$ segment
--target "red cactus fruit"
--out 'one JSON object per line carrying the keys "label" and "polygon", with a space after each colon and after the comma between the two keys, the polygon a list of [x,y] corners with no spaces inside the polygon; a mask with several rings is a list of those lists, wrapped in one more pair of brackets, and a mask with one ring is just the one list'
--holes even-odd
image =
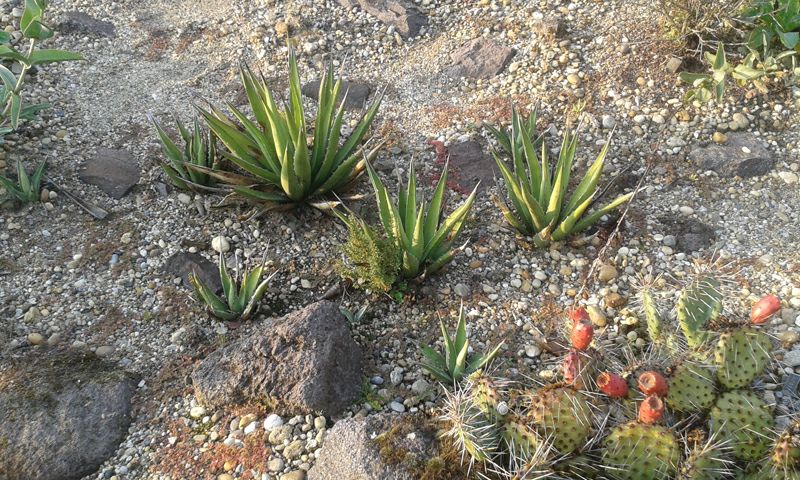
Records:
{"label": "red cactus fruit", "polygon": [[583,321],[590,322],[590,317],[587,310],[583,307],[577,307],[569,310],[568,314],[572,324],[573,325]]}
{"label": "red cactus fruit", "polygon": [[597,384],[602,393],[613,398],[622,398],[627,396],[629,389],[628,384],[624,378],[617,374],[613,373],[603,372],[597,378]]}
{"label": "red cactus fruit", "polygon": [[649,396],[640,404],[638,416],[639,421],[646,424],[655,424],[661,419],[664,413],[664,403],[658,396],[653,395]]}
{"label": "red cactus fruit", "polygon": [[586,350],[592,342],[593,334],[593,327],[590,321],[581,320],[574,323],[570,337],[572,347],[581,351]]}
{"label": "red cactus fruit", "polygon": [[757,325],[765,323],[770,317],[781,310],[780,299],[774,295],[766,295],[754,304],[751,311],[751,322]]}
{"label": "red cactus fruit", "polygon": [[655,371],[648,371],[641,374],[638,379],[638,387],[643,394],[648,395],[665,396],[668,391],[668,387],[667,380],[659,373]]}
{"label": "red cactus fruit", "polygon": [[581,363],[581,357],[575,349],[570,349],[563,362],[563,373],[564,381],[568,384],[577,386],[581,389],[582,385],[575,385],[576,381],[580,381]]}

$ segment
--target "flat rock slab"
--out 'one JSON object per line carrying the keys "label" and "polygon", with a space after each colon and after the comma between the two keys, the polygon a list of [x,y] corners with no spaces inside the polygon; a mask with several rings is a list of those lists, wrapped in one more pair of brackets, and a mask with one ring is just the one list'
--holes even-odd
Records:
{"label": "flat rock slab", "polygon": [[[337,105],[344,100],[346,109],[355,110],[365,107],[368,98],[371,92],[371,88],[368,84],[354,82],[342,81],[341,88],[337,101]],[[304,95],[318,101],[320,82],[319,78],[302,86],[301,90]]]}
{"label": "flat rock slab", "polygon": [[177,252],[170,257],[165,263],[163,271],[168,274],[174,277],[181,277],[185,286],[190,286],[189,277],[190,273],[195,272],[200,280],[207,286],[217,292],[222,290],[221,281],[219,277],[219,270],[218,266],[208,260],[199,253]]}
{"label": "flat rock slab", "polygon": [[116,38],[116,30],[114,24],[110,22],[97,19],[84,12],[78,11],[72,11],[64,13],[64,18],[59,24],[57,30],[62,33],[66,34],[75,33],[92,35],[96,35],[101,37],[112,38]]}
{"label": "flat rock slab", "polygon": [[102,463],[113,455],[126,436],[130,424],[131,402],[136,386],[135,379],[111,363],[102,361],[92,354],[69,352],[44,353],[34,352],[0,374],[0,478],[7,480],[76,480],[96,472]]}
{"label": "flat rock slab", "polygon": [[428,21],[427,17],[418,10],[413,4],[406,0],[338,0],[339,4],[346,8],[352,8],[357,5],[368,13],[387,25],[394,26],[399,34],[404,38],[413,37],[419,34],[420,30],[427,25]]}
{"label": "flat rock slab", "polygon": [[[424,469],[424,465],[438,454],[435,429],[426,427],[425,419],[420,415],[383,413],[360,418],[350,418],[338,421],[328,432],[315,464],[308,473],[308,480],[343,480],[347,479],[370,480],[412,480],[420,478],[419,471]],[[395,463],[381,455],[382,446],[391,451],[391,458],[402,459],[402,463]]]}
{"label": "flat rock slab", "polygon": [[218,407],[251,401],[267,401],[287,414],[320,413],[331,416],[341,413],[357,399],[361,388],[361,349],[352,338],[348,327],[336,304],[328,301],[321,301],[279,319],[268,321],[253,335],[233,343],[210,354],[193,370],[192,377],[197,399],[206,406]]}
{"label": "flat rock slab", "polygon": [[112,198],[119,199],[125,196],[138,182],[140,178],[140,168],[135,158],[128,152],[123,150],[103,148],[97,148],[95,156],[85,163],[83,170],[79,173],[79,178],[84,182],[96,186]]}
{"label": "flat rock slab", "polygon": [[484,37],[471,40],[451,54],[452,65],[447,69],[450,75],[456,77],[466,77],[480,79],[487,79],[493,77],[502,71],[516,53],[512,48],[504,46]]}
{"label": "flat rock slab", "polygon": [[681,252],[690,253],[702,250],[711,246],[716,242],[716,234],[714,229],[710,226],[698,220],[689,218],[680,218],[669,222],[669,233],[675,236],[676,240],[675,249]]}
{"label": "flat rock slab", "polygon": [[722,176],[731,177],[738,176],[742,178],[746,178],[765,175],[773,168],[775,161],[774,154],[770,153],[759,138],[748,132],[736,133],[732,132],[727,134],[727,142],[721,145],[713,144],[695,149],[689,155],[689,159],[704,171],[712,170]]}
{"label": "flat rock slab", "polygon": [[449,164],[453,167],[449,178],[456,182],[463,191],[470,192],[480,180],[480,191],[495,185],[496,163],[492,157],[482,149],[480,143],[474,140],[464,142],[452,145],[447,150],[449,157]]}

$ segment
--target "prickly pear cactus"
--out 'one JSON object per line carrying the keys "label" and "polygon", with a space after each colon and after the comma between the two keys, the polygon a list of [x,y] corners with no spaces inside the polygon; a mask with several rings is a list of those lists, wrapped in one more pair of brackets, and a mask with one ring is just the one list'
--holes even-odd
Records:
{"label": "prickly pear cactus", "polygon": [[504,416],[505,412],[498,408],[502,404],[501,388],[493,378],[477,373],[470,377],[472,396],[477,406],[488,420],[495,422],[499,422]]}
{"label": "prickly pear cactus", "polygon": [[715,349],[715,362],[718,367],[717,374],[720,383],[727,388],[734,389],[746,387],[762,374],[770,359],[770,353],[772,349],[772,345],[766,334],[747,328],[743,328],[738,330],[722,334]]}
{"label": "prickly pear cactus", "polygon": [[746,476],[746,480],[800,480],[800,422],[796,422],[791,425],[775,440],[772,452],[768,460],[764,461],[762,466],[753,473]]}
{"label": "prickly pear cactus", "polygon": [[669,390],[666,398],[667,404],[672,410],[683,413],[690,414],[706,410],[712,406],[716,397],[714,376],[711,371],[701,366],[688,363],[677,366],[669,380]]}
{"label": "prickly pear cactus", "polygon": [[529,411],[529,419],[543,437],[552,439],[554,447],[560,452],[565,454],[574,452],[584,445],[589,435],[591,427],[591,413],[589,405],[583,395],[570,387],[558,386],[548,386],[540,389],[531,396],[531,403]]}
{"label": "prickly pear cactus", "polygon": [[450,429],[443,434],[451,438],[460,451],[468,455],[471,461],[483,462],[489,460],[496,452],[500,442],[500,433],[495,423],[486,416],[478,405],[470,389],[447,393],[446,403],[443,409],[445,413],[440,419],[450,425]]}
{"label": "prickly pear cactus", "polygon": [[643,288],[639,294],[640,301],[645,318],[648,335],[653,343],[659,343],[663,341],[662,326],[661,316],[649,288]]}
{"label": "prickly pear cactus", "polygon": [[770,443],[768,433],[775,423],[770,410],[766,403],[753,393],[748,391],[738,390],[722,394],[718,399],[709,414],[709,427],[710,435],[729,446],[735,458],[745,461],[756,461],[760,459],[767,453]]}
{"label": "prickly pear cactus", "polygon": [[636,422],[631,422],[614,428],[605,440],[602,461],[605,473],[610,478],[614,480],[671,480],[675,478],[680,460],[681,449],[673,433],[665,427],[654,425],[646,425]]}
{"label": "prickly pear cactus", "polygon": [[722,311],[722,295],[719,281],[712,277],[706,276],[698,279],[684,289],[676,306],[678,322],[690,348],[696,348],[701,346],[705,340],[705,334],[703,330],[709,321],[716,319]]}

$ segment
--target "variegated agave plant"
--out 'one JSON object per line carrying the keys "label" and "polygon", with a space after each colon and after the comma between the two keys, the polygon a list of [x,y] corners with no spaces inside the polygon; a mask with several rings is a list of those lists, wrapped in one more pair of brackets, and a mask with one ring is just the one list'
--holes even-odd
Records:
{"label": "variegated agave plant", "polygon": [[451,261],[462,248],[454,245],[462,229],[473,204],[477,193],[477,185],[465,201],[448,216],[442,220],[442,215],[447,177],[447,168],[446,164],[437,184],[429,205],[417,203],[416,181],[413,163],[409,169],[408,185],[399,192],[398,201],[394,202],[373,167],[368,161],[367,166],[369,176],[376,194],[380,218],[386,235],[397,247],[402,257],[400,275],[408,279],[435,273]]}
{"label": "variegated agave plant", "polygon": [[189,279],[198,296],[206,305],[210,313],[214,316],[225,321],[242,320],[247,320],[257,311],[258,305],[267,290],[269,282],[275,273],[262,280],[265,265],[263,262],[249,271],[246,270],[240,274],[237,261],[236,277],[232,277],[227,268],[223,255],[220,253],[219,264],[219,274],[223,290],[223,298],[221,298],[210,288],[193,272],[189,275]]}
{"label": "variegated agave plant", "polygon": [[215,108],[199,109],[212,131],[230,151],[226,158],[250,175],[243,175],[231,172],[215,172],[211,174],[234,187],[234,191],[249,199],[270,204],[289,204],[307,202],[320,206],[328,202],[313,202],[330,193],[345,191],[354,184],[365,168],[365,160],[376,157],[380,145],[367,153],[362,142],[378,110],[381,100],[380,96],[369,106],[348,137],[340,143],[344,118],[344,101],[336,105],[341,89],[341,81],[334,79],[332,65],[323,76],[319,89],[319,104],[312,135],[306,121],[296,57],[290,48],[289,59],[289,99],[282,108],[277,103],[265,80],[246,66],[241,69],[241,78],[255,120],[251,120],[245,113],[229,104],[234,120]]}
{"label": "variegated agave plant", "polygon": [[[541,247],[587,229],[605,215],[629,201],[634,193],[622,195],[606,205],[587,214],[588,209],[596,199],[597,188],[610,142],[605,145],[568,200],[567,195],[572,168],[575,160],[578,139],[576,133],[571,131],[565,132],[557,161],[552,170],[546,143],[542,142],[541,155],[537,156],[532,133],[528,125],[524,124],[512,106],[511,140],[497,137],[502,147],[508,142],[513,170],[507,166],[496,150],[492,152],[504,179],[511,208],[499,199],[495,200],[508,222],[521,233],[532,237],[536,246]],[[499,131],[493,128],[490,132]]]}

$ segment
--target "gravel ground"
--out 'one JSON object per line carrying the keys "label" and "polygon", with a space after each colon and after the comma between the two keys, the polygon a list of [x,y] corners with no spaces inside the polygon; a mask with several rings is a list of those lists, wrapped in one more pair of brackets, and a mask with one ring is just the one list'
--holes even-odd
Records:
{"label": "gravel ground", "polygon": [[[556,143],[567,117],[582,124],[580,160],[589,162],[614,130],[606,180],[619,174],[616,188],[632,188],[647,168],[649,175],[620,228],[621,235],[601,252],[610,231],[537,251],[510,230],[485,191],[475,203],[473,219],[463,233],[470,246],[447,270],[410,290],[403,302],[350,289],[337,298],[352,310],[368,303],[368,315],[353,331],[369,358],[363,401],[352,408],[354,416],[379,410],[432,411],[437,390],[418,365],[418,344],[438,341],[438,314],[454,316],[461,302],[467,310],[473,347],[480,351],[506,338],[500,369],[507,375],[547,375],[549,354],[544,340],[558,334],[557,314],[576,301],[596,307],[593,314],[607,341],[637,343],[637,326],[629,303],[637,277],[656,278],[671,296],[699,265],[722,261],[735,279],[727,304],[740,311],[765,292],[778,294],[789,306],[771,326],[788,349],[799,339],[800,265],[796,243],[800,229],[799,161],[800,137],[796,114],[800,91],[780,91],[764,96],[734,89],[722,105],[694,106],[681,102],[683,90],[664,66],[669,58],[654,37],[646,3],[425,0],[416,2],[431,22],[421,36],[407,40],[358,8],[348,12],[333,1],[156,0],[152,2],[65,0],[50,7],[57,27],[68,12],[79,11],[114,25],[115,37],[80,31],[60,31],[53,44],[82,53],[89,61],[44,67],[31,80],[28,101],[49,101],[53,107],[7,140],[0,153],[0,167],[47,158],[49,175],[70,191],[111,211],[110,221],[95,221],[60,195],[52,195],[49,203],[0,213],[0,296],[5,319],[0,332],[0,356],[7,359],[44,343],[90,349],[140,374],[136,421],[118,451],[93,478],[304,478],[332,418],[286,417],[259,406],[211,412],[194,402],[186,377],[192,363],[220,345],[253,332],[252,325],[230,326],[211,320],[191,298],[189,290],[163,271],[166,259],[178,251],[200,252],[214,261],[211,239],[222,234],[239,258],[257,260],[266,252],[277,273],[266,297],[261,316],[279,316],[312,302],[338,283],[332,264],[345,231],[334,218],[307,210],[244,221],[245,207],[214,208],[222,198],[159,193],[158,145],[145,115],[190,117],[192,102],[243,102],[235,68],[244,59],[280,85],[285,77],[285,41],[276,32],[287,26],[297,40],[303,80],[310,80],[331,52],[342,76],[387,90],[376,128],[392,142],[377,162],[389,179],[403,173],[412,157],[424,178],[432,178],[441,167],[426,140],[437,139],[451,145],[474,138],[487,145],[481,121],[506,119],[509,96],[524,105],[539,101],[548,140]],[[698,170],[686,157],[693,150],[711,143],[715,131],[728,136],[750,131],[767,146],[775,164],[767,175],[744,179]],[[77,179],[78,169],[100,147],[128,150],[141,166],[142,179],[130,194],[117,201]],[[505,71],[487,81],[452,79],[446,74],[450,51],[481,34],[517,50]],[[699,251],[683,248],[687,232],[696,224],[706,225],[707,246]],[[537,33],[542,19],[556,19],[560,26],[554,39]],[[17,2],[0,0],[0,21],[10,25]]]}

